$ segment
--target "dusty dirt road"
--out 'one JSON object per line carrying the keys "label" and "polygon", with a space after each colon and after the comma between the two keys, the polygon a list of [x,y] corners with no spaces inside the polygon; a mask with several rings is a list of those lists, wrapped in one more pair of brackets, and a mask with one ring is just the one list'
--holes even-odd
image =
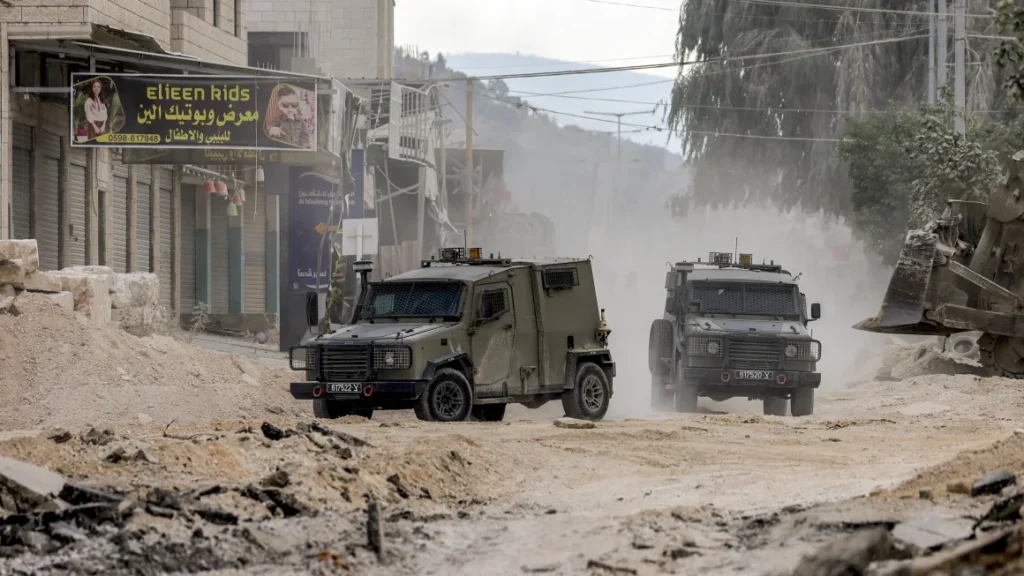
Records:
{"label": "dusty dirt road", "polygon": [[[971,481],[994,465],[1024,473],[1024,437],[1013,434],[1024,413],[1024,382],[968,376],[937,376],[873,384],[820,396],[815,417],[795,419],[743,413],[672,414],[598,423],[594,429],[562,429],[522,408],[512,410],[504,423],[427,424],[398,413],[328,422],[329,430],[309,430],[310,420],[283,418],[271,421],[288,436],[272,441],[260,430],[262,421],[235,420],[164,427],[115,427],[105,442],[76,431],[55,441],[53,431],[7,432],[0,443],[0,455],[44,466],[87,485],[145,498],[157,488],[186,495],[196,508],[139,506],[107,540],[89,538],[47,553],[45,547],[0,560],[0,573],[135,572],[141,569],[225,574],[292,573],[424,574],[772,574],[790,571],[802,554],[857,523],[896,522],[919,506],[918,489],[927,488],[949,506],[977,506],[945,491],[949,481]],[[366,548],[365,507],[370,499],[383,506],[385,548],[379,559]],[[296,510],[269,505],[252,487],[273,486],[293,498]],[[1004,439],[1014,445],[1008,462],[1004,452],[951,461],[962,451],[980,450]],[[280,469],[285,482],[267,479]]]}

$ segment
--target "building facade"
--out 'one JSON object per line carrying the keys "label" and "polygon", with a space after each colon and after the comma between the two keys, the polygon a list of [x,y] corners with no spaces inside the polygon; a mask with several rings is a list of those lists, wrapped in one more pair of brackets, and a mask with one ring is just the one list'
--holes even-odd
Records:
{"label": "building facade", "polygon": [[[214,315],[242,318],[255,315],[273,324],[279,311],[280,219],[279,196],[267,193],[260,177],[264,170],[251,160],[224,166],[213,162],[154,160],[138,149],[82,148],[71,145],[70,76],[72,72],[247,76],[267,73],[250,67],[248,24],[253,21],[252,8],[265,8],[259,0],[38,0],[22,0],[11,6],[0,4],[0,238],[36,238],[43,270],[79,265],[106,265],[118,272],[154,272],[161,279],[161,302],[185,321],[200,302]],[[233,210],[226,198],[206,192],[207,182],[225,182],[233,190],[245,190],[245,202]],[[357,13],[367,31],[357,33],[376,42],[377,16]],[[331,86],[321,73],[317,86]]]}

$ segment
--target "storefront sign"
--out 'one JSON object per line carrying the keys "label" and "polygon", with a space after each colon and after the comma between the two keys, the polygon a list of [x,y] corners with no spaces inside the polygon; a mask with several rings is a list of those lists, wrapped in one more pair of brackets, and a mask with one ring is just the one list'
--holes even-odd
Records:
{"label": "storefront sign", "polygon": [[314,151],[317,147],[317,98],[315,81],[286,78],[111,74],[102,75],[74,73],[72,77],[73,91],[71,117],[72,147],[256,149]]}
{"label": "storefront sign", "polygon": [[290,172],[290,187],[288,213],[288,286],[291,291],[314,291],[327,292],[330,284],[331,260],[331,233],[338,232],[337,239],[340,245],[341,235],[334,227],[341,222],[345,203],[343,196],[339,190],[338,181],[300,167],[291,167]]}

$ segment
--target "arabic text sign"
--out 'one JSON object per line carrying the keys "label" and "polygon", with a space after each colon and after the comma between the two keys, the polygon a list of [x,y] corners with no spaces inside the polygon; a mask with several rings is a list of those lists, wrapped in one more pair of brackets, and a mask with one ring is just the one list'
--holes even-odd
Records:
{"label": "arabic text sign", "polygon": [[264,149],[310,151],[316,150],[316,81],[260,77],[232,77],[180,75],[86,74],[74,73],[72,77],[71,146],[78,147]]}
{"label": "arabic text sign", "polygon": [[319,280],[319,291],[327,292],[330,282],[332,233],[337,231],[332,223],[340,222],[341,212],[344,208],[344,201],[337,182],[301,167],[291,167],[288,206],[288,285],[290,290],[303,292],[317,289]]}

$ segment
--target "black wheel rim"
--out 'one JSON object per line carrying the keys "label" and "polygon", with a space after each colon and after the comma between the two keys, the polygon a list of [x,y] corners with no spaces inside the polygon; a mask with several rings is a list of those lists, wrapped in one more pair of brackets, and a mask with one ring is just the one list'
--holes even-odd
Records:
{"label": "black wheel rim", "polygon": [[438,384],[433,397],[433,407],[436,414],[442,419],[454,419],[461,413],[466,403],[465,395],[463,390],[457,383],[450,381],[445,381]]}
{"label": "black wheel rim", "polygon": [[582,390],[582,401],[583,407],[590,415],[599,412],[603,405],[605,397],[605,391],[598,377],[594,375],[588,375],[583,383]]}

